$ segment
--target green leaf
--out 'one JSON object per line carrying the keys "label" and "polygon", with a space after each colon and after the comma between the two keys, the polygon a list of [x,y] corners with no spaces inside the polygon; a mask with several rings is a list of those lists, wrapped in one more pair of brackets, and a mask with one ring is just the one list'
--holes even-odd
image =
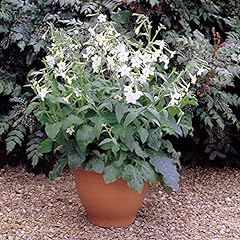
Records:
{"label": "green leaf", "polygon": [[81,156],[75,151],[70,151],[67,155],[68,160],[68,164],[71,171],[72,171],[80,167],[81,167],[82,164],[85,160],[86,159],[81,157],[83,156]]}
{"label": "green leaf", "polygon": [[64,169],[67,164],[67,159],[65,158],[60,159],[56,164],[55,164],[53,169],[49,174],[50,181],[51,179],[52,181],[56,179],[56,178],[60,176]]}
{"label": "green leaf", "polygon": [[120,169],[113,165],[109,165],[105,167],[104,172],[104,176],[103,174],[104,180],[104,182],[107,184],[111,183],[115,181],[121,176],[121,172]]}
{"label": "green leaf", "polygon": [[76,139],[80,147],[84,147],[84,148],[89,144],[93,142],[95,138],[94,129],[93,127],[88,125],[85,125],[83,126],[78,130],[76,135]]}
{"label": "green leaf", "polygon": [[151,129],[149,132],[148,142],[148,146],[153,149],[157,151],[159,151],[162,141],[162,134],[160,130],[161,129]]}
{"label": "green leaf", "polygon": [[178,134],[180,136],[184,135],[183,134],[183,133],[180,126],[176,123],[176,120],[172,117],[173,118],[169,118],[168,121],[169,128],[174,131],[174,133]]}
{"label": "green leaf", "polygon": [[102,174],[104,170],[105,165],[104,161],[99,158],[94,158],[90,160],[89,160],[86,165],[85,168],[85,170],[90,171],[97,172],[95,173],[100,173]]}
{"label": "green leaf", "polygon": [[111,138],[107,138],[103,140],[99,145],[103,150],[107,150],[112,149],[113,146],[115,145],[112,139]]}
{"label": "green leaf", "polygon": [[123,179],[127,182],[128,186],[135,191],[140,192],[142,191],[144,184],[144,180],[140,170],[136,167],[132,165],[129,164],[124,167],[124,170],[122,174]]}
{"label": "green leaf", "polygon": [[173,189],[174,191],[178,191],[179,189],[179,174],[177,170],[176,165],[173,159],[170,159],[169,157],[162,155],[155,155],[150,157],[150,162],[154,167],[156,172],[162,174],[164,183],[169,187]]}
{"label": "green leaf", "polygon": [[26,110],[25,109],[26,115],[28,115],[32,113],[32,111],[40,104],[38,102],[33,102],[29,104]]}
{"label": "green leaf", "polygon": [[118,123],[120,123],[122,118],[123,118],[124,115],[126,110],[127,110],[127,106],[122,102],[121,103],[117,103],[115,108],[117,120],[118,120]]}
{"label": "green leaf", "polygon": [[62,122],[57,122],[59,123],[50,124],[46,124],[45,131],[47,135],[50,139],[55,139],[59,132],[62,126]]}
{"label": "green leaf", "polygon": [[140,136],[140,138],[143,144],[144,143],[146,142],[149,135],[148,130],[142,127],[140,127],[138,131]]}
{"label": "green leaf", "polygon": [[54,142],[50,139],[48,138],[46,139],[42,142],[41,143],[38,147],[37,150],[38,152],[44,154],[44,153],[48,153],[52,151],[53,143]]}
{"label": "green leaf", "polygon": [[141,172],[143,176],[144,180],[145,181],[151,183],[153,183],[157,181],[157,177],[155,172],[153,168],[148,162],[144,161],[136,161],[137,166],[138,168]]}
{"label": "green leaf", "polygon": [[134,143],[134,150],[137,155],[138,156],[144,158],[144,153],[139,144],[136,140]]}
{"label": "green leaf", "polygon": [[77,126],[82,124],[83,122],[83,120],[78,117],[74,115],[70,115],[64,120],[63,125],[63,129],[65,129],[65,130],[69,128],[73,125],[77,125]]}
{"label": "green leaf", "polygon": [[137,111],[133,111],[133,110],[129,112],[125,119],[124,123],[124,127],[126,127],[137,118],[138,114],[138,112]]}

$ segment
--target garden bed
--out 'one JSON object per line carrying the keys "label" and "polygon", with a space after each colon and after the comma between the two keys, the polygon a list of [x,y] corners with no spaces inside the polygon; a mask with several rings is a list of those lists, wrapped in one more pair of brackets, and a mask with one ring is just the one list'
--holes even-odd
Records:
{"label": "garden bed", "polygon": [[108,240],[112,239],[117,240],[125,240],[129,239],[133,240],[142,239],[151,240],[155,239],[160,240],[193,240],[197,239],[202,240],[233,240],[240,239],[240,174],[239,170],[229,169],[182,169],[181,189],[179,193],[174,193],[169,196],[162,192],[161,187],[153,187],[147,197],[142,208],[137,216],[135,224],[124,228],[114,229],[106,229],[97,227],[89,224],[83,208],[79,203],[75,188],[71,174],[66,173],[55,182],[50,182],[44,175],[35,176],[27,173],[21,168],[12,169],[6,168],[0,170],[0,240],[23,239],[35,240],[65,239],[74,240],[81,239]]}

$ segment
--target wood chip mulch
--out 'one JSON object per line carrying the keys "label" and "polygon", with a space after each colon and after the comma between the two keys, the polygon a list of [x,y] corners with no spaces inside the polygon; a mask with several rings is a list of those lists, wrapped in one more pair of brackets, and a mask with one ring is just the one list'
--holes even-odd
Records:
{"label": "wood chip mulch", "polygon": [[20,239],[29,240],[142,240],[240,240],[240,170],[234,169],[206,169],[198,168],[194,169],[184,168],[182,172],[180,192],[169,195],[163,193],[161,187],[152,187],[133,225],[127,227],[114,229],[106,229],[94,226],[89,223],[85,213],[78,199],[72,177],[71,173],[66,173],[55,182],[50,182],[45,176],[41,175],[35,176],[28,173],[21,167],[13,168],[6,167],[0,170],[0,240],[16,240]]}

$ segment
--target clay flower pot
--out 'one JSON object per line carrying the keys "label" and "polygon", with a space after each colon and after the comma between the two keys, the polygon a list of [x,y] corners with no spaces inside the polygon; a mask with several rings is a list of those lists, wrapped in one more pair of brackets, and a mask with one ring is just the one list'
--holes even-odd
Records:
{"label": "clay flower pot", "polygon": [[149,185],[145,183],[145,185],[141,193],[136,192],[130,189],[127,184],[123,179],[119,179],[111,184],[104,184],[103,175],[92,172],[88,172],[83,170],[77,169],[74,173],[77,190],[81,201],[87,213],[89,221],[93,224],[98,226],[105,227],[120,227],[129,225],[134,222],[137,213],[147,193]]}

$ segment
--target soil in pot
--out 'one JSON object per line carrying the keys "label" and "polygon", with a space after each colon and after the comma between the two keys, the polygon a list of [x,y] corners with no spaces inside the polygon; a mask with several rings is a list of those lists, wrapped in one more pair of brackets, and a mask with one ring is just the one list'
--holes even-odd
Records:
{"label": "soil in pot", "polygon": [[87,213],[89,221],[93,224],[98,226],[105,227],[120,227],[129,225],[133,223],[135,219],[137,212],[141,206],[144,199],[147,193],[149,187],[147,183],[145,184],[143,189],[141,193],[136,192],[130,189],[127,184],[123,179],[119,179],[114,182],[110,184],[105,184],[103,178],[102,174],[98,174],[93,172],[88,172],[80,169],[76,169],[74,173],[77,190],[81,201]]}

